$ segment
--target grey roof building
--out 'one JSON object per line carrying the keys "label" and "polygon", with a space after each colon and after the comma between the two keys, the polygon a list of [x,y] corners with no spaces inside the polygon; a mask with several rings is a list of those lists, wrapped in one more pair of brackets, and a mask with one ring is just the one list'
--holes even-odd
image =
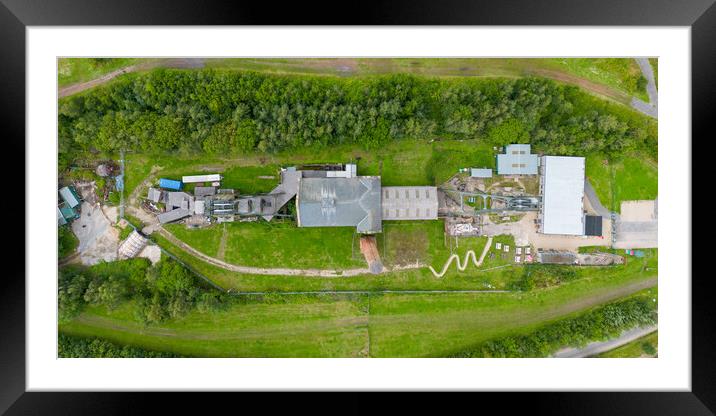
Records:
{"label": "grey roof building", "polygon": [[506,153],[497,155],[497,170],[499,175],[537,175],[540,161],[537,154],[531,154],[531,146],[528,144],[511,144],[506,147]]}
{"label": "grey roof building", "polygon": [[370,234],[380,232],[382,224],[381,211],[381,194],[380,177],[375,177],[365,176],[361,177],[343,178],[339,177],[329,178],[300,178],[299,183],[299,189],[297,197],[298,227],[315,227],[356,226],[357,232]]}
{"label": "grey roof building", "polygon": [[213,195],[217,194],[216,193],[216,187],[211,186],[207,187],[203,186],[196,186],[194,189],[194,195],[197,197],[203,197]]}
{"label": "grey roof building", "polygon": [[437,219],[438,209],[438,205],[437,188],[429,186],[396,186],[392,187],[383,187],[381,204],[382,208],[382,220],[426,220]]}
{"label": "grey roof building", "polygon": [[153,202],[157,203],[163,200],[162,196],[163,192],[162,190],[156,188],[150,187],[148,190],[148,194],[147,198]]}
{"label": "grey roof building", "polygon": [[161,224],[172,222],[190,216],[193,212],[187,209],[183,209],[179,208],[181,209],[176,209],[166,212],[159,214],[157,217]]}

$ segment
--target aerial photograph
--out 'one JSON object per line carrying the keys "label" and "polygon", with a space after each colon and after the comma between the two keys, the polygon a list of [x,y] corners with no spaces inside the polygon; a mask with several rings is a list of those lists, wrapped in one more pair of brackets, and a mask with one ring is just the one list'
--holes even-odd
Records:
{"label": "aerial photograph", "polygon": [[658,59],[654,57],[536,58],[327,57],[323,58],[57,57],[57,151],[57,357],[62,358],[279,358],[302,357],[331,358],[658,358],[658,122],[657,117]]}

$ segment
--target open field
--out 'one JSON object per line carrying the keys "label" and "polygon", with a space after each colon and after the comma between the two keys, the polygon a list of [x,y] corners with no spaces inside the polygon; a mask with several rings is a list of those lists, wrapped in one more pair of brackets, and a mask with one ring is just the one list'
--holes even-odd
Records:
{"label": "open field", "polygon": [[[629,358],[652,357],[658,356],[658,331],[653,333],[622,346],[606,352],[597,355],[598,358]],[[653,348],[653,353],[651,353],[651,348]]]}
{"label": "open field", "polygon": [[622,201],[633,200],[645,200],[656,199],[658,192],[658,175],[656,162],[650,160],[647,156],[639,155],[626,156],[620,161],[611,161],[600,155],[589,155],[586,159],[586,175],[596,192],[603,205],[608,209],[619,212]]}
{"label": "open field", "polygon": [[69,323],[60,326],[60,331],[70,335],[102,337],[110,341],[160,351],[169,351],[184,355],[248,357],[316,357],[358,357],[443,356],[492,338],[527,333],[544,324],[573,315],[590,308],[656,285],[656,278],[641,278],[626,281],[582,280],[552,289],[521,293],[445,294],[404,295],[398,294],[371,295],[271,296],[262,301],[235,301],[224,311],[203,314],[195,311],[181,319],[144,327],[134,319],[129,303],[109,313],[102,308],[89,308]]}
{"label": "open field", "polygon": [[391,73],[411,73],[417,75],[451,77],[457,76],[480,77],[514,77],[539,76],[553,79],[560,82],[577,85],[593,93],[607,97],[626,104],[631,96],[649,100],[646,94],[645,86],[638,83],[640,71],[633,59],[625,58],[510,58],[491,59],[459,58],[452,59],[430,58],[341,58],[297,59],[275,58],[262,59],[250,58],[228,58],[206,61],[206,67],[264,72],[282,74],[304,74],[342,76],[361,76]]}

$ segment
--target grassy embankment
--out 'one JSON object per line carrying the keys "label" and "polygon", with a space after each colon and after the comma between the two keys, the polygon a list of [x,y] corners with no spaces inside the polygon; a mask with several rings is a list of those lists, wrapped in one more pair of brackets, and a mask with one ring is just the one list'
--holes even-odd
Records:
{"label": "grassy embankment", "polygon": [[91,58],[58,58],[58,85],[62,87],[73,84],[84,82],[101,77],[106,74],[124,67],[130,66],[138,61],[138,59],[132,58],[108,58],[98,61]]}

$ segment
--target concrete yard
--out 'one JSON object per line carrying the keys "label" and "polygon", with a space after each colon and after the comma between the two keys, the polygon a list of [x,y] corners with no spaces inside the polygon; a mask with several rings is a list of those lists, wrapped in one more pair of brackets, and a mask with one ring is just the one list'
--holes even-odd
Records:
{"label": "concrete yard", "polygon": [[588,246],[609,246],[611,241],[611,220],[604,218],[603,228],[604,236],[600,237],[555,235],[547,235],[538,233],[535,221],[537,217],[537,212],[527,212],[519,221],[510,223],[494,224],[490,222],[488,216],[483,216],[482,231],[484,235],[491,236],[496,236],[502,234],[507,234],[512,235],[515,239],[515,245],[520,246],[532,245],[536,248],[577,251],[579,247]]}
{"label": "concrete yard", "polygon": [[624,249],[641,248],[656,248],[658,245],[658,204],[657,200],[646,200],[642,201],[624,201],[621,205],[621,214],[617,216],[616,225],[616,236],[614,248]]}
{"label": "concrete yard", "polygon": [[86,202],[81,203],[81,213],[80,217],[72,223],[72,230],[79,240],[78,250],[82,264],[89,265],[96,264],[102,260],[107,261],[113,261],[117,259],[117,251],[119,239],[119,231],[113,227],[99,206],[93,206]]}

